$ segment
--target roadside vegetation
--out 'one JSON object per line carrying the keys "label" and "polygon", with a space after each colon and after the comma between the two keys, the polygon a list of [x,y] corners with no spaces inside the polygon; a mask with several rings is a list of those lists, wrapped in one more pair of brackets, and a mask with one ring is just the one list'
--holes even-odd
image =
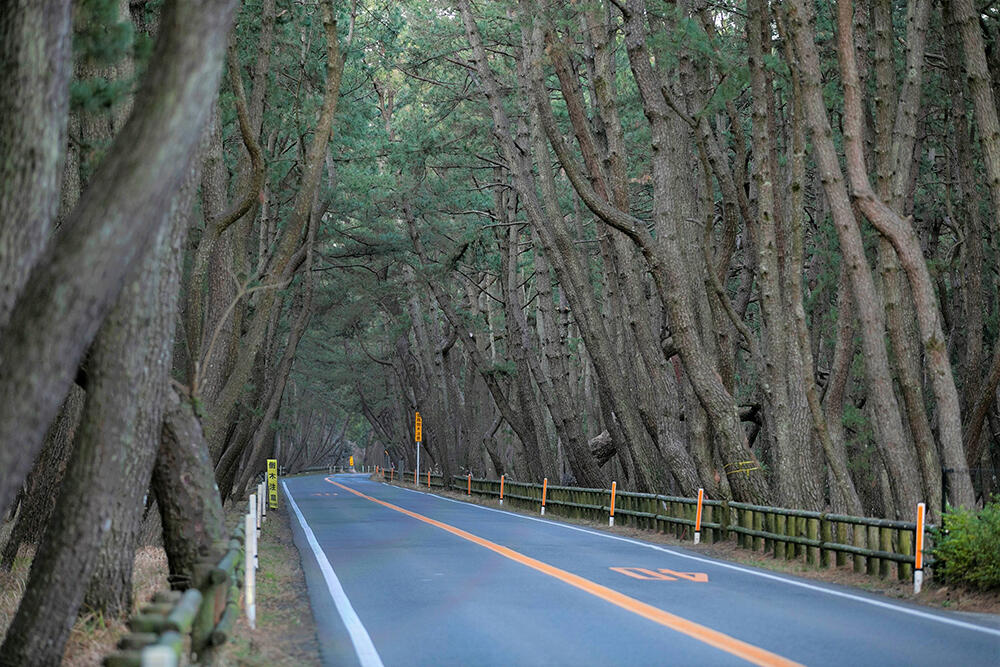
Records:
{"label": "roadside vegetation", "polygon": [[946,514],[941,528],[936,531],[934,540],[935,576],[945,584],[965,586],[974,590],[1000,592],[1000,496],[977,511],[960,508]]}

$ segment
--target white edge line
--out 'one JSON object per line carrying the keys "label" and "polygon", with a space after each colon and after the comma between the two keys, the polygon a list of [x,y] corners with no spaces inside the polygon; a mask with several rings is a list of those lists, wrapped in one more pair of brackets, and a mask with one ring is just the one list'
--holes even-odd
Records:
{"label": "white edge line", "polygon": [[323,575],[334,603],[347,630],[362,667],[384,667],[380,657],[368,633],[354,609],[330,563],[294,500],[284,480],[281,481],[290,504],[296,515]]}
{"label": "white edge line", "polygon": [[819,586],[761,571],[747,568],[725,562],[692,555],[640,541],[575,526],[557,521],[533,517],[450,498],[436,494],[400,487],[394,487],[405,491],[433,497],[446,501],[559,527],[596,536],[640,546],[699,562],[731,570],[838,597],[966,629],[1000,637],[1000,630],[987,627],[879,600]]}

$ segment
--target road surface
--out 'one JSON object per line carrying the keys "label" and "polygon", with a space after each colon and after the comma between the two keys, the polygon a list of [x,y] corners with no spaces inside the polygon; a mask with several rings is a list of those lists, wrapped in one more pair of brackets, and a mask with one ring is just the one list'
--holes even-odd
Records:
{"label": "road surface", "polygon": [[793,665],[1000,665],[1000,616],[936,612],[881,597],[707,558],[695,553],[556,522],[506,512],[378,483],[363,475],[317,475],[281,481],[302,559],[324,660],[328,665]]}

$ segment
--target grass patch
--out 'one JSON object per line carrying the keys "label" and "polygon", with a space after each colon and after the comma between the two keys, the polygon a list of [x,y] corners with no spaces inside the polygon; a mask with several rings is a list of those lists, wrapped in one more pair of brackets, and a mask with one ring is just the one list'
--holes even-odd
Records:
{"label": "grass patch", "polygon": [[[251,630],[245,616],[241,616],[230,641],[222,649],[221,664],[254,667],[276,666],[283,667],[321,665],[316,629],[298,551],[293,541],[288,515],[283,504],[277,511],[268,511],[259,540],[259,567],[256,577],[256,629]],[[244,516],[245,503],[238,503],[227,511],[227,523],[233,525]]]}

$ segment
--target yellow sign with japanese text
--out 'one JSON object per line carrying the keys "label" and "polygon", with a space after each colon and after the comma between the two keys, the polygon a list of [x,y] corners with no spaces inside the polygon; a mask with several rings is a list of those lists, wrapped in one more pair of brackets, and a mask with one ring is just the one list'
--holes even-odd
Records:
{"label": "yellow sign with japanese text", "polygon": [[418,411],[415,414],[415,441],[419,443],[422,439],[422,420]]}
{"label": "yellow sign with japanese text", "polygon": [[267,482],[269,506],[270,509],[277,509],[278,505],[278,490],[277,486],[278,468],[276,459],[267,459]]}

